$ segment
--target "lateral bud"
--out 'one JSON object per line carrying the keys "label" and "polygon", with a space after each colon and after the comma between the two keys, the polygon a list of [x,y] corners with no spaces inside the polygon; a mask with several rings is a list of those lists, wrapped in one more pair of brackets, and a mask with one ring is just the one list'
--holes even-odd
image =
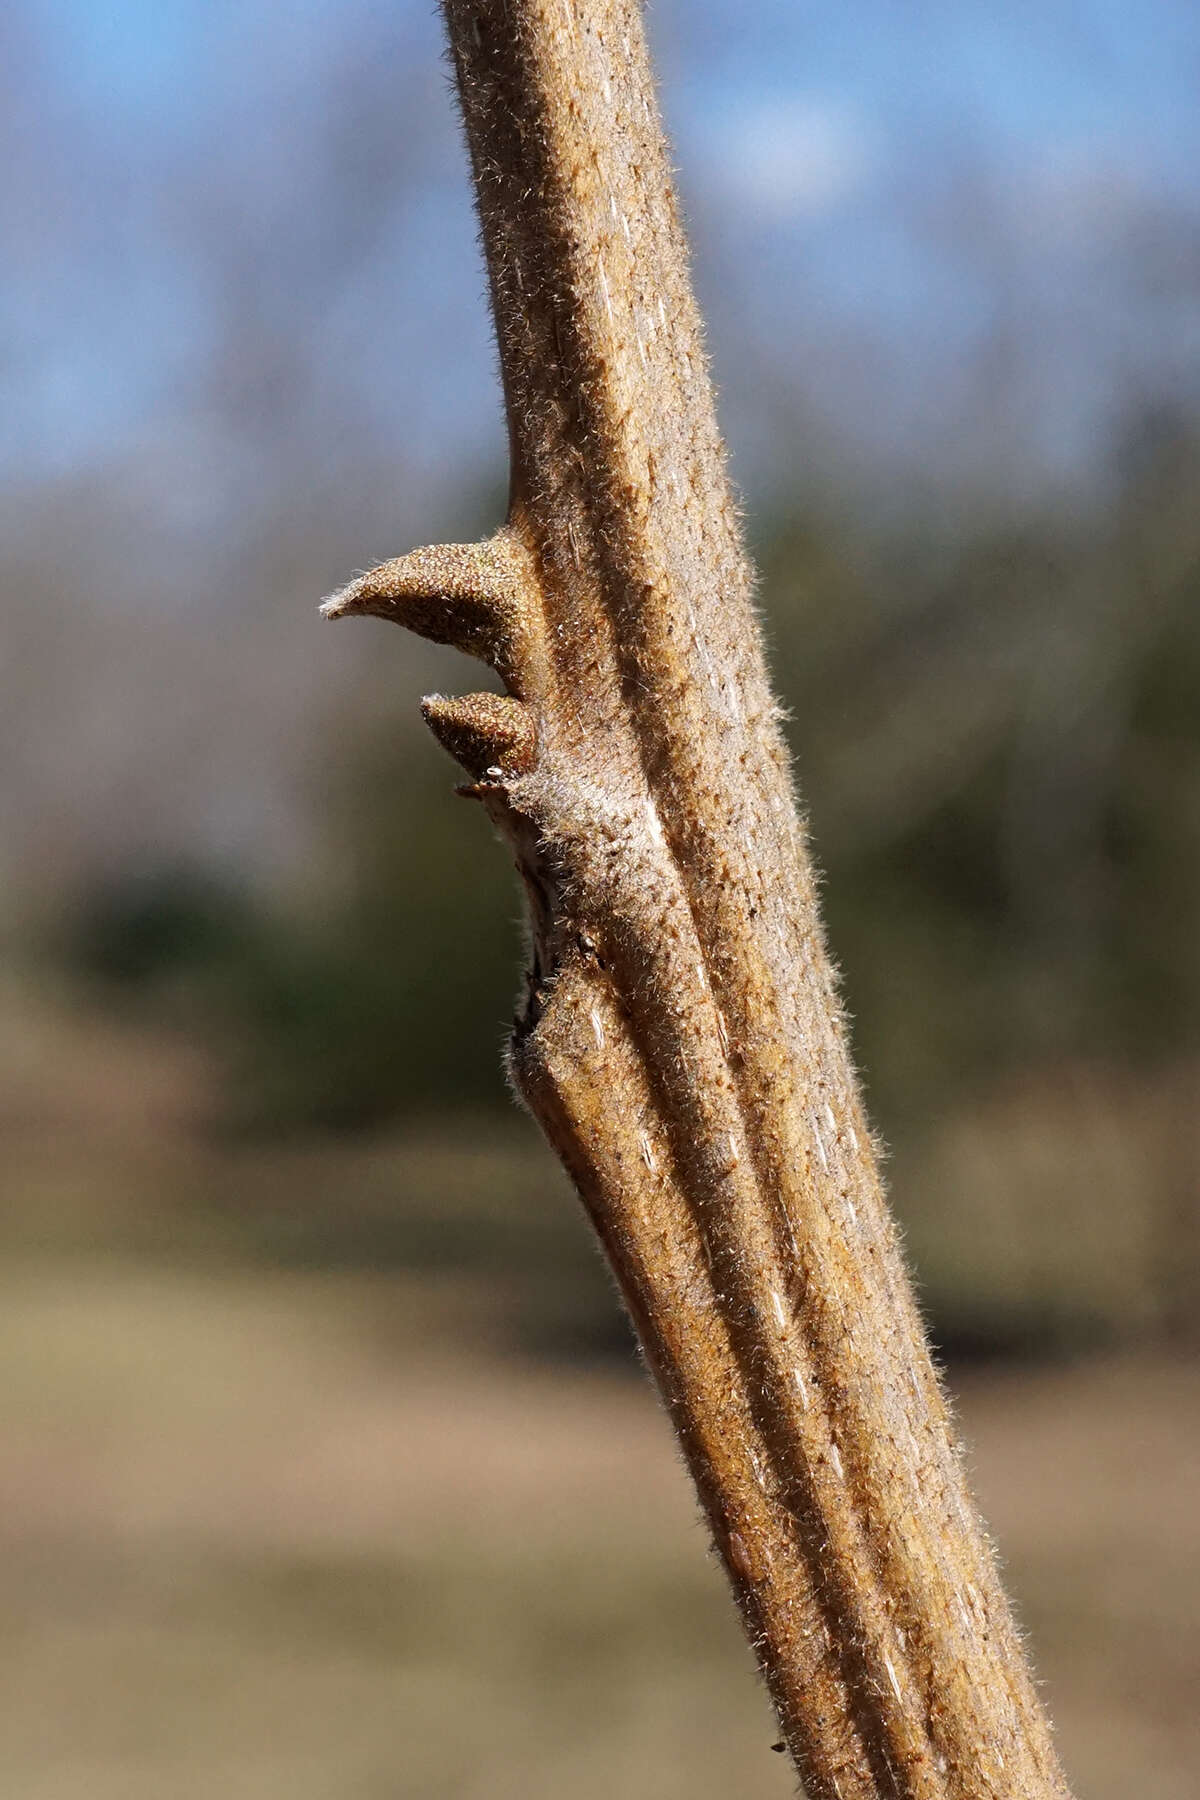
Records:
{"label": "lateral bud", "polygon": [[421,703],[422,716],[438,740],[478,783],[499,782],[503,777],[527,773],[533,767],[536,751],[536,730],[531,713],[523,703],[511,697],[489,693],[478,693],[462,697],[427,696]]}
{"label": "lateral bud", "polygon": [[455,647],[490,664],[514,693],[522,695],[527,683],[541,601],[533,555],[512,531],[506,527],[491,538],[477,543],[428,546],[377,566],[325,600],[320,611],[325,618],[365,615],[389,619],[432,641]]}

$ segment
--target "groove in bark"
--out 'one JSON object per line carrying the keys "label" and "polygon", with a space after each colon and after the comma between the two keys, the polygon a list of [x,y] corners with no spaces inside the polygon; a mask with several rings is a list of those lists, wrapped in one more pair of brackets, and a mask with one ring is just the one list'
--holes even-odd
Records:
{"label": "groove in bark", "polygon": [[814,1800],[1001,1800],[1066,1794],[986,1541],[976,1520],[884,1202],[850,1062],[751,603],[751,581],[730,496],[636,4],[624,0],[446,0],[488,260],[513,454],[508,524],[486,544],[420,550],[371,572],[325,604],[329,616],[373,612],[481,656],[499,672],[508,694],[426,702],[426,716],[511,844],[530,899],[533,968],[511,1055],[514,1080],[573,1176],[612,1262],[676,1427],[798,1766]]}

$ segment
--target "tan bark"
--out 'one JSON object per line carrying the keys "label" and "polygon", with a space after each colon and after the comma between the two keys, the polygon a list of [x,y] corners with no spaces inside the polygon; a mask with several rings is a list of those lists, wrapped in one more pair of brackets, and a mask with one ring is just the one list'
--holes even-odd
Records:
{"label": "tan bark", "polygon": [[422,550],[372,572],[326,604],[329,614],[377,613],[482,655],[501,675],[508,694],[426,701],[426,715],[511,843],[531,901],[532,967],[510,1057],[515,1083],[570,1171],[613,1265],[682,1445],[798,1767],[813,1799],[1027,1800],[1066,1793],[987,1543],[975,1515],[876,1173],[764,664],[643,37],[635,0],[445,0],[479,201],[511,431],[512,493],[508,523],[489,543]]}

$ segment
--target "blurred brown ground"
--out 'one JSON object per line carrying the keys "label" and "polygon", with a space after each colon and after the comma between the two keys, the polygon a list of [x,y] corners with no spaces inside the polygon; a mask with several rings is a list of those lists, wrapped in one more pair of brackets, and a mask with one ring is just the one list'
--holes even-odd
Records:
{"label": "blurred brown ground", "polygon": [[[0,1193],[6,1256],[0,1281],[1,1791],[33,1800],[416,1797],[785,1795],[792,1785],[666,1429],[644,1380],[627,1364],[537,1358],[521,1348],[520,1318],[531,1293],[494,1272],[306,1270],[247,1255],[229,1219],[302,1190],[301,1152],[215,1144],[200,1132],[205,1070],[180,1044],[13,992],[0,1057],[0,1109],[8,1152]],[[1128,1350],[1069,1362],[950,1371],[980,1499],[1000,1545],[1071,1773],[1087,1800],[1186,1800],[1200,1785],[1200,1367]],[[312,1152],[322,1191],[362,1187],[364,1156],[401,1183],[450,1167],[433,1148],[350,1140]],[[187,1204],[224,1182],[223,1209]],[[487,1141],[465,1149],[489,1166]]]}

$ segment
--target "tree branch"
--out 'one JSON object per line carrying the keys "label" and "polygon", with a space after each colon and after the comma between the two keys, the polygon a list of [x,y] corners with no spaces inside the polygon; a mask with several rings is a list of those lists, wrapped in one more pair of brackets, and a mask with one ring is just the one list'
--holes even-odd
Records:
{"label": "tree branch", "polygon": [[426,702],[426,716],[511,844],[530,898],[533,967],[510,1058],[514,1081],[572,1175],[609,1256],[672,1417],[799,1770],[814,1800],[1037,1800],[1066,1794],[986,1541],[975,1517],[882,1194],[854,1077],[761,649],[642,32],[635,0],[444,0],[486,245],[511,440],[512,488],[508,524],[487,544],[420,551],[372,572],[326,604],[327,613],[376,612],[485,657],[509,693]]}

